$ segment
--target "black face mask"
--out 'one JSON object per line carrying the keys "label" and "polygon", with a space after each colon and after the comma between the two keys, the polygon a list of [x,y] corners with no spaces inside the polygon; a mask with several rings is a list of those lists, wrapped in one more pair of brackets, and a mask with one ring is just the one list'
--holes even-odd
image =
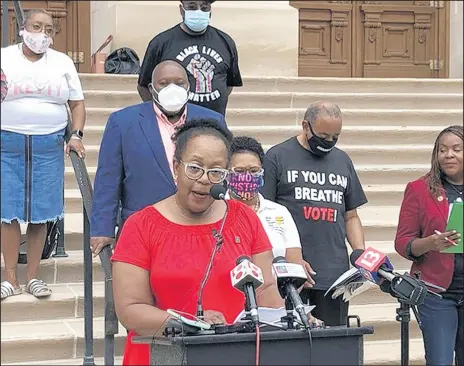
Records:
{"label": "black face mask", "polygon": [[315,134],[310,123],[308,121],[308,124],[310,131],[312,135],[308,140],[308,144],[311,152],[312,153],[317,156],[321,157],[325,156],[330,153],[337,142],[337,139],[333,139],[333,141],[328,141],[320,137]]}

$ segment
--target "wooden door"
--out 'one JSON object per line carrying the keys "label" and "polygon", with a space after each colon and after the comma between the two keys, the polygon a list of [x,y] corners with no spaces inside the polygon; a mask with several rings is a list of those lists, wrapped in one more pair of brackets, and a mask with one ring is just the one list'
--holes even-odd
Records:
{"label": "wooden door", "polygon": [[352,22],[353,16],[353,1],[290,1],[292,6],[299,8],[299,43],[298,72],[299,76],[352,77],[352,52],[351,43],[353,26]]}
{"label": "wooden door", "polygon": [[446,9],[449,5],[444,2],[426,1],[356,1],[354,12],[356,28],[355,32],[358,48],[354,58],[356,67],[352,75],[358,77],[391,78],[401,77],[406,78],[418,78],[447,77],[448,73],[444,52],[440,53],[440,47],[447,44],[447,38]]}
{"label": "wooden door", "polygon": [[290,5],[299,9],[299,41],[298,76],[327,77],[371,77],[384,78],[407,77],[415,78],[448,77],[449,61],[449,1],[327,1],[307,0],[305,1],[290,1]]}
{"label": "wooden door", "polygon": [[[91,26],[90,15],[90,1],[47,1],[38,0],[34,1],[20,1],[25,13],[31,9],[45,9],[51,13],[56,31],[53,48],[61,52],[68,54],[73,60],[78,71],[82,73],[89,72],[91,68],[90,59]],[[15,16],[11,0],[9,3],[9,38],[10,44],[14,44],[17,32]]]}

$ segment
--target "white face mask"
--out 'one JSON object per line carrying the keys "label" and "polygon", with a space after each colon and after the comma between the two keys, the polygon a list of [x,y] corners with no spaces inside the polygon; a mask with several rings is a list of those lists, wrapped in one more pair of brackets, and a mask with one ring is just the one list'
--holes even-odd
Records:
{"label": "white face mask", "polygon": [[42,32],[38,33],[33,33],[23,29],[19,33],[19,35],[22,36],[24,44],[33,52],[37,54],[42,54],[46,52],[46,51],[53,42],[52,38]]}
{"label": "white face mask", "polygon": [[157,92],[153,86],[152,87],[154,92],[158,94],[158,100],[154,102],[156,102],[167,112],[172,113],[176,113],[180,111],[184,107],[188,100],[188,91],[185,89],[175,84],[170,84]]}

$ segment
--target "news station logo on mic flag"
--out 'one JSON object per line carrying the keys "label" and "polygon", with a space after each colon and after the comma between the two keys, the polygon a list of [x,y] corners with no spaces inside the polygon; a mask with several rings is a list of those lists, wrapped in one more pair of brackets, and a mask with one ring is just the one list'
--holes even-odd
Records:
{"label": "news station logo on mic flag", "polygon": [[369,280],[378,284],[382,283],[382,280],[377,273],[379,269],[382,265],[386,265],[389,269],[393,268],[386,255],[383,253],[371,247],[369,247],[364,251],[360,257],[356,260],[355,265],[359,270],[362,275]]}
{"label": "news station logo on mic flag", "polygon": [[265,282],[264,281],[261,269],[253,263],[248,260],[245,260],[238,265],[230,272],[231,278],[232,283],[234,287],[238,288],[244,285],[248,281],[254,282],[258,287]]}
{"label": "news station logo on mic flag", "polygon": [[287,267],[284,265],[274,265],[274,268],[277,274],[287,274],[288,272]]}

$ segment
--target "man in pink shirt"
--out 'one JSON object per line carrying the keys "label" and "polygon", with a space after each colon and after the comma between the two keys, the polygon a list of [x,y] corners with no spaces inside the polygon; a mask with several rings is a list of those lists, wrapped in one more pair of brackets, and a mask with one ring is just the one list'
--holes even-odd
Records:
{"label": "man in pink shirt", "polygon": [[[175,130],[187,120],[200,119],[214,119],[226,127],[224,116],[207,108],[188,103],[189,81],[184,67],[175,61],[164,61],[157,65],[152,74],[152,80],[148,87],[153,100],[122,109],[110,115],[102,140],[94,186],[94,192],[91,221],[91,245],[95,256],[106,245],[114,241],[117,226],[121,228],[126,219],[135,212],[174,194],[176,190],[172,169],[174,146],[171,137]],[[121,225],[117,224],[118,209],[121,205]]]}

